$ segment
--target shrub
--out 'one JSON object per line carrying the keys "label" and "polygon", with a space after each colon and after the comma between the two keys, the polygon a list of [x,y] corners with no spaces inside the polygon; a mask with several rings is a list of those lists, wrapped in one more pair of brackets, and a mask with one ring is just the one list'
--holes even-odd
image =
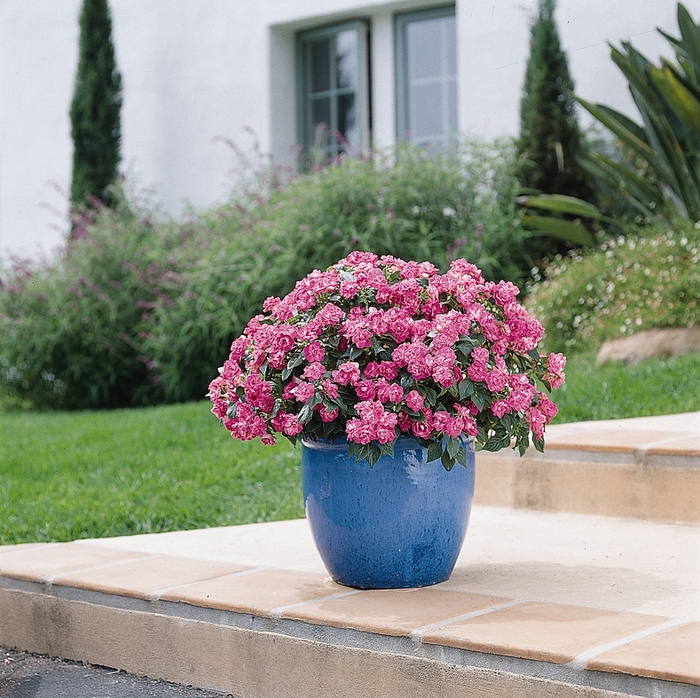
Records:
{"label": "shrub", "polygon": [[604,341],[648,329],[671,326],[690,326],[700,322],[700,230],[688,220],[680,219],[671,226],[660,224],[646,230],[643,237],[631,236],[608,239],[597,251],[567,258],[558,257],[546,272],[546,279],[534,286],[527,304],[530,311],[537,316],[546,328],[545,342],[549,350],[584,350],[598,345]]}
{"label": "shrub", "polygon": [[280,182],[278,172],[267,164],[247,169],[229,204],[178,223],[157,221],[147,206],[118,199],[116,209],[97,211],[87,239],[71,241],[64,254],[51,265],[7,274],[0,295],[0,385],[16,400],[28,400],[33,406],[75,408],[110,407],[188,400],[205,396],[212,366],[222,364],[233,341],[269,295],[283,296],[313,268],[324,269],[355,249],[434,263],[445,270],[453,258],[462,255],[480,266],[489,280],[508,279],[522,286],[532,263],[522,254],[522,234],[517,225],[511,146],[470,143],[454,154],[432,159],[410,148],[361,160],[342,159],[337,165]]}
{"label": "shrub", "polygon": [[142,337],[149,311],[157,300],[164,301],[165,283],[178,267],[171,253],[180,241],[176,230],[152,224],[148,219],[104,209],[96,215],[89,238],[71,241],[63,255],[52,264],[33,268],[23,264],[8,275],[0,288],[0,383],[8,395],[42,408],[120,407],[158,402],[162,395],[151,365],[141,349]]}
{"label": "shrub", "polygon": [[522,232],[518,229],[515,208],[515,181],[511,173],[513,152],[508,144],[469,143],[452,155],[430,159],[411,147],[361,160],[342,159],[337,165],[301,176],[280,187],[266,187],[271,193],[251,209],[238,200],[209,214],[202,222],[206,243],[200,258],[184,275],[184,292],[171,304],[159,303],[152,329],[146,341],[147,353],[154,360],[167,400],[182,400],[201,396],[210,379],[210,366],[222,364],[232,340],[237,337],[268,296],[285,296],[297,281],[314,269],[325,269],[355,249],[421,261],[429,260],[443,270],[455,256],[464,256],[480,266],[489,280],[509,279],[522,287],[532,263],[522,252]]}

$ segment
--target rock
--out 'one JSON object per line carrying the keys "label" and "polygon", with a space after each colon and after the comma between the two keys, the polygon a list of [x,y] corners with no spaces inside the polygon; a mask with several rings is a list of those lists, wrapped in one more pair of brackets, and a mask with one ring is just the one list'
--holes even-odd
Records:
{"label": "rock", "polygon": [[700,325],[687,328],[676,328],[658,329],[640,332],[628,337],[605,342],[598,352],[596,362],[601,365],[610,361],[617,361],[624,364],[633,365],[645,359],[661,357],[674,357],[700,351]]}

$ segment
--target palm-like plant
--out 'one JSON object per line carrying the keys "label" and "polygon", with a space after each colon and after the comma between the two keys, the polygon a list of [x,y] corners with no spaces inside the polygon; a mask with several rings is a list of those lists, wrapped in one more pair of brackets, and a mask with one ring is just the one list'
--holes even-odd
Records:
{"label": "palm-like plant", "polygon": [[644,164],[643,172],[637,167],[614,161],[602,155],[593,155],[583,164],[595,175],[620,191],[644,215],[651,215],[661,207],[669,204],[683,215],[700,221],[700,24],[696,24],[685,7],[679,3],[677,13],[681,39],[676,39],[659,30],[674,48],[677,65],[662,57],[659,66],[652,64],[628,42],[623,42],[620,49],[612,48],[612,59],[622,71],[629,83],[629,87],[642,119],[641,125],[624,115],[602,104],[592,104],[579,97],[578,101],[598,120],[615,134],[620,141],[631,149]]}

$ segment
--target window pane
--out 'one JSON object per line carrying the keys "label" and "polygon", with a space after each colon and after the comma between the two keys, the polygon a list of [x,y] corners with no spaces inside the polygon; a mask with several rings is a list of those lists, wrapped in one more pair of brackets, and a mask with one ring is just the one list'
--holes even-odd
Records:
{"label": "window pane", "polygon": [[330,89],[330,39],[324,39],[310,43],[308,52],[311,78],[311,92],[326,91]]}
{"label": "window pane", "polygon": [[[366,146],[368,118],[365,94],[367,83],[367,58],[364,44],[360,41],[366,37],[364,25],[356,22],[314,31],[300,35],[301,76],[303,92],[301,96],[303,146],[313,148],[322,147],[326,154],[333,156],[345,150],[357,152]],[[320,131],[324,133],[323,138],[319,137]]]}
{"label": "window pane", "polygon": [[458,128],[457,115],[457,99],[456,80],[450,82],[446,85],[447,111],[448,120],[447,125],[447,130],[452,134],[456,133]]}
{"label": "window pane", "polygon": [[442,134],[443,130],[443,114],[441,88],[440,83],[415,86],[409,115],[412,126],[410,130],[411,140],[421,139]]}
{"label": "window pane", "polygon": [[338,125],[337,129],[349,143],[352,146],[359,146],[359,130],[357,127],[355,112],[355,95],[352,93],[338,96]]}
{"label": "window pane", "polygon": [[310,113],[311,119],[310,130],[307,137],[309,143],[314,143],[318,137],[318,128],[319,124],[324,124],[324,131],[327,131],[331,126],[331,101],[329,97],[311,100],[311,106]]}
{"label": "window pane", "polygon": [[447,73],[456,77],[457,67],[456,25],[454,16],[448,18],[444,18],[443,29],[444,42],[443,49],[446,55],[446,63]]}
{"label": "window pane", "polygon": [[357,32],[354,30],[347,30],[337,34],[336,39],[336,74],[337,88],[341,89],[346,88],[355,88],[357,84],[357,67],[358,63],[357,48]]}
{"label": "window pane", "polygon": [[411,22],[407,27],[407,43],[409,80],[439,76],[442,71],[441,51],[440,46],[442,36],[441,25],[443,18]]}
{"label": "window pane", "polygon": [[398,17],[397,28],[403,40],[399,45],[402,52],[398,57],[399,71],[403,66],[403,104],[399,104],[398,124],[403,133],[399,133],[399,137],[407,137],[411,142],[439,146],[446,143],[448,135],[457,131],[456,26],[454,14],[427,11]]}

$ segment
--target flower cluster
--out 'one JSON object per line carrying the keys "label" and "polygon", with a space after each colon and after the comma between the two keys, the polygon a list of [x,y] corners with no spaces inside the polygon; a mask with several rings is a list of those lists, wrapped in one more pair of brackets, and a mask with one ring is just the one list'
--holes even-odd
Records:
{"label": "flower cluster", "polygon": [[230,356],[208,389],[214,413],[237,440],[260,437],[264,443],[274,443],[275,431],[291,440],[347,437],[351,452],[373,464],[382,454],[391,453],[399,435],[412,436],[429,449],[429,460],[440,458],[447,469],[466,458],[462,438],[473,437],[478,448],[494,451],[512,445],[524,452],[531,440],[542,451],[545,425],[556,415],[557,407],[538,387],[555,388],[563,384],[565,359],[560,353],[541,358],[536,348],[544,330],[517,301],[518,288],[508,282],[485,282],[478,268],[460,258],[443,275],[429,262],[418,263],[356,251],[324,272],[314,270],[284,298],[267,298],[261,314],[251,319],[243,335],[232,343]]}

